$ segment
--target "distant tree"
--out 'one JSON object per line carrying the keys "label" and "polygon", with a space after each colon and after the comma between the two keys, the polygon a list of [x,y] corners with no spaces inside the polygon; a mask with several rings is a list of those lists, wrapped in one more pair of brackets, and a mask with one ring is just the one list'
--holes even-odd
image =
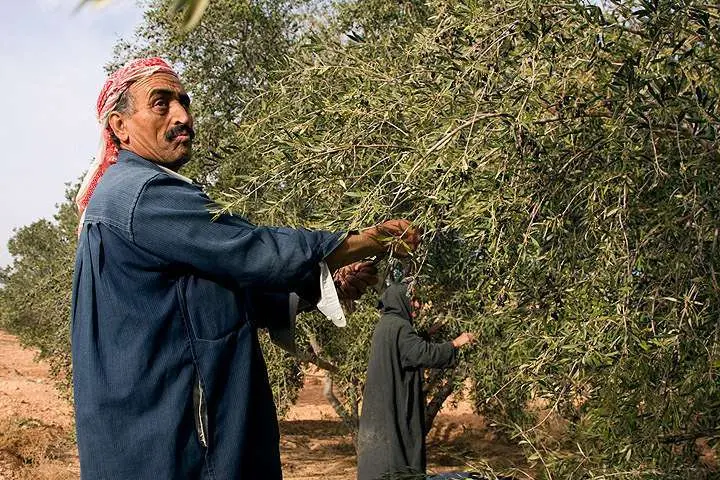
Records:
{"label": "distant tree", "polygon": [[51,373],[59,382],[65,393],[69,395],[70,377],[69,325],[72,276],[76,243],[77,214],[72,199],[77,186],[67,188],[66,201],[59,205],[53,221],[40,220],[18,229],[7,245],[13,262],[0,272],[0,327],[17,335],[25,346],[38,348],[40,358],[47,359],[51,367]]}

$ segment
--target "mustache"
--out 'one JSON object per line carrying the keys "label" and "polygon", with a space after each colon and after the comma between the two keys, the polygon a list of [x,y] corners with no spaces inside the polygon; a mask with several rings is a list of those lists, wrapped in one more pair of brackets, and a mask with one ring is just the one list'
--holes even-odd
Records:
{"label": "mustache", "polygon": [[178,136],[183,135],[188,135],[191,141],[195,138],[195,133],[194,129],[190,126],[185,124],[181,124],[173,127],[165,134],[165,137],[168,142],[175,140]]}

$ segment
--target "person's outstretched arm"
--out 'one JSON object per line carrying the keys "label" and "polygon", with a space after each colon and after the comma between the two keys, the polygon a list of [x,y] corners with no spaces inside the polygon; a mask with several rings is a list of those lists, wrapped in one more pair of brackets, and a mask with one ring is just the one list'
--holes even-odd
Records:
{"label": "person's outstretched arm", "polygon": [[440,343],[436,343],[424,340],[412,327],[408,322],[400,328],[398,339],[398,345],[401,357],[403,367],[408,368],[448,368],[453,366],[457,359],[457,350],[462,347],[470,343],[474,340],[474,336],[469,333],[463,333],[452,341]]}
{"label": "person's outstretched arm", "polygon": [[[229,280],[241,287],[259,287],[282,291],[292,291],[300,287],[311,271],[324,259],[332,270],[369,256],[378,254],[394,247],[397,255],[405,255],[419,244],[419,236],[406,220],[390,221],[375,227],[345,236],[339,233],[277,227],[258,227],[238,216],[224,215],[214,218],[211,210],[214,204],[199,188],[160,173],[148,181],[138,197],[128,233],[135,244],[157,258],[158,263],[186,267],[208,275]],[[387,234],[403,237],[402,243],[385,241]]]}

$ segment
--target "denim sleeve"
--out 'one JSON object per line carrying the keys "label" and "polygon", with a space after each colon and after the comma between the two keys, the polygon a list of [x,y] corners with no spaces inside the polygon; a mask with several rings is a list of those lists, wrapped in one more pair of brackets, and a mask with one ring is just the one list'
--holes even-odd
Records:
{"label": "denim sleeve", "polygon": [[320,284],[319,265],[315,267],[303,280],[301,286],[291,293],[285,293],[253,289],[246,289],[246,300],[248,316],[252,324],[257,328],[267,328],[271,339],[274,343],[290,353],[296,353],[295,338],[296,334],[295,321],[296,315],[302,311],[308,311],[318,302],[320,295],[319,282]]}
{"label": "denim sleeve", "polygon": [[250,322],[256,328],[267,328],[271,341],[275,344],[291,354],[296,354],[297,350],[295,338],[296,334],[295,322],[299,297],[294,293],[285,293],[262,291],[247,288],[246,309]]}
{"label": "denim sleeve", "polygon": [[249,321],[257,328],[288,328],[293,322],[295,314],[291,307],[290,294],[287,293],[247,289],[246,305]]}
{"label": "denim sleeve", "polygon": [[224,215],[214,218],[211,210],[215,205],[199,188],[161,173],[149,180],[139,195],[132,215],[131,238],[136,245],[171,265],[188,268],[212,276],[229,280],[239,287],[259,287],[287,292],[301,289],[318,264],[341,243],[342,234],[322,231],[256,226],[238,216]]}

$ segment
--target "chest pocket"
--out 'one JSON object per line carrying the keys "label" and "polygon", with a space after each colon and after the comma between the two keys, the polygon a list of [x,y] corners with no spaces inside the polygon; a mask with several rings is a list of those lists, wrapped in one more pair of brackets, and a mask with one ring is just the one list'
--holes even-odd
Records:
{"label": "chest pocket", "polygon": [[194,334],[198,340],[212,341],[222,339],[235,332],[242,326],[246,319],[242,301],[243,295],[230,287],[205,278],[190,276],[182,279],[179,283],[179,287],[185,311]]}

